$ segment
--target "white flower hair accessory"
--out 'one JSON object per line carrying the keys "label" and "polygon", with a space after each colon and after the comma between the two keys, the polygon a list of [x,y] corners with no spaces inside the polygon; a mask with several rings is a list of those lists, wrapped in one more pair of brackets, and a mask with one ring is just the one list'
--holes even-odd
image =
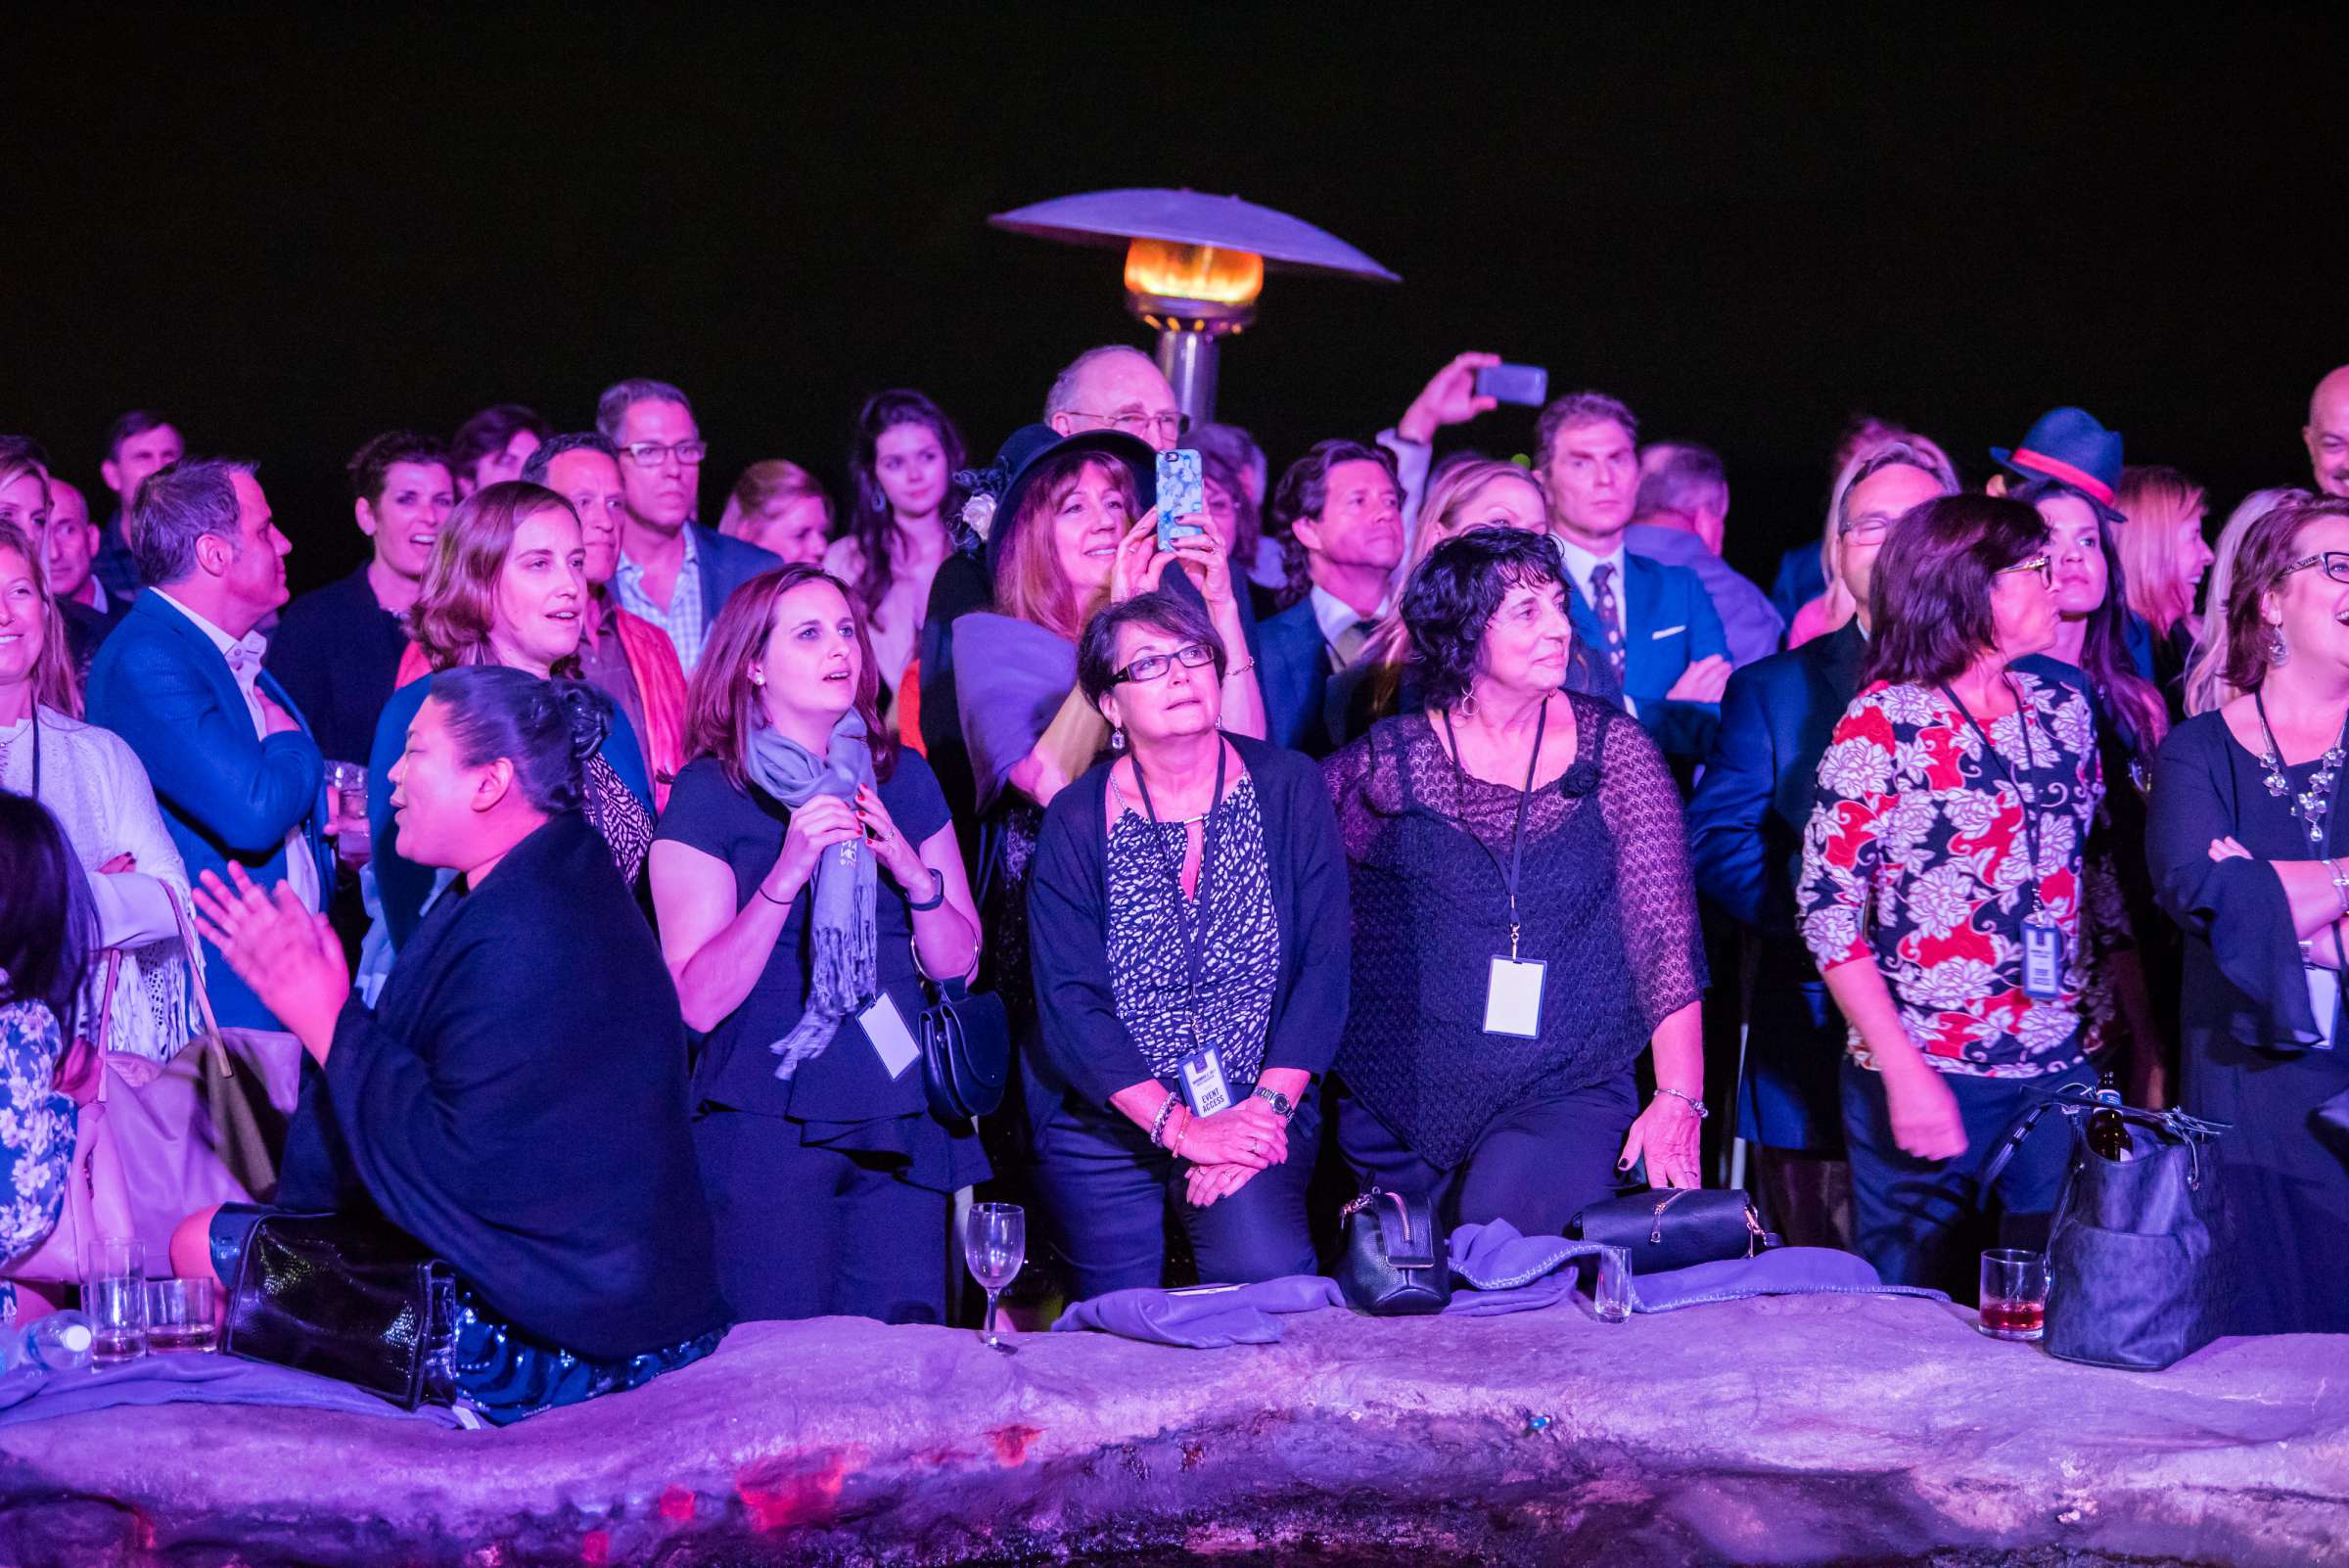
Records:
{"label": "white flower hair accessory", "polygon": [[988,540],[1000,498],[1009,485],[1011,475],[1010,467],[999,460],[985,468],[958,471],[953,474],[951,484],[965,491],[968,497],[957,515],[957,521],[970,541],[983,544]]}
{"label": "white flower hair accessory", "polygon": [[962,524],[983,541],[988,538],[996,510],[997,500],[994,495],[981,492],[972,495],[966,502],[960,514]]}

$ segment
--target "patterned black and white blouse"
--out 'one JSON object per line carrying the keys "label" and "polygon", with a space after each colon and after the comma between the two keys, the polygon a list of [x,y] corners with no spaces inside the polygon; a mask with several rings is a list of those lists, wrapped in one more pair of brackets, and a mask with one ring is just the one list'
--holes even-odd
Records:
{"label": "patterned black and white blouse", "polygon": [[1111,780],[1121,809],[1107,843],[1108,952],[1116,1009],[1156,1076],[1173,1081],[1180,1061],[1195,1049],[1188,962],[1197,920],[1208,922],[1197,997],[1197,1041],[1221,1047],[1223,1069],[1236,1096],[1256,1081],[1263,1064],[1268,1021],[1279,977],[1279,935],[1259,800],[1252,779],[1244,772],[1212,813],[1206,836],[1214,858],[1201,868],[1206,907],[1182,896],[1174,876],[1187,849],[1187,826],[1178,822],[1152,823]]}

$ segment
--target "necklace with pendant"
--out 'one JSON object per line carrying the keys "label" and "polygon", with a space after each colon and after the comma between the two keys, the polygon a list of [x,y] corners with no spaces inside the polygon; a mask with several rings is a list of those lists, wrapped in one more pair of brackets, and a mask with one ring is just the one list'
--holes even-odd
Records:
{"label": "necklace with pendant", "polygon": [[2328,808],[2335,780],[2345,761],[2349,761],[2349,714],[2345,714],[2342,729],[2332,745],[2323,754],[2305,791],[2292,794],[2280,751],[2264,707],[2264,697],[2255,690],[2254,701],[2266,747],[2262,760],[2266,771],[2263,780],[2273,799],[2291,798],[2290,814],[2306,826],[2311,844],[2321,846],[2325,841],[2324,819]]}

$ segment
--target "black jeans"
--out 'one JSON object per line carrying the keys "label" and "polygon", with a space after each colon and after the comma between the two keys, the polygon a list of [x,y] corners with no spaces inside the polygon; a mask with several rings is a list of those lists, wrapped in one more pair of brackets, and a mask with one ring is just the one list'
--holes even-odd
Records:
{"label": "black jeans", "polygon": [[1179,1184],[1182,1167],[1149,1140],[1147,1131],[1114,1109],[1061,1105],[1037,1132],[1032,1171],[1041,1231],[1066,1275],[1072,1300],[1084,1300],[1116,1289],[1160,1286],[1167,1250],[1166,1213],[1171,1197],[1189,1239],[1201,1283],[1250,1283],[1316,1269],[1307,1222],[1306,1195],[1319,1139],[1318,1086],[1308,1089],[1288,1128],[1288,1159],[1258,1174],[1237,1191],[1201,1210],[1190,1205]]}
{"label": "black jeans", "polygon": [[1497,1114],[1480,1132],[1465,1161],[1443,1170],[1422,1159],[1360,1101],[1341,1092],[1336,1102],[1337,1133],[1342,1153],[1364,1190],[1372,1183],[1391,1191],[1427,1194],[1446,1226],[1506,1219],[1527,1236],[1558,1235],[1581,1209],[1615,1195],[1621,1147],[1638,1109],[1635,1076],[1628,1071],[1615,1078],[1569,1093],[1530,1101]]}
{"label": "black jeans", "polygon": [[1989,1245],[2043,1249],[2070,1154],[2069,1119],[2053,1112],[2043,1117],[1988,1193],[1982,1189],[1981,1175],[2002,1135],[2018,1113],[2053,1083],[1945,1073],[1943,1080],[1956,1097],[1968,1146],[1961,1155],[1945,1161],[1919,1160],[1901,1151],[1893,1134],[1881,1075],[1846,1060],[1841,1070],[1843,1117],[1850,1164],[1857,1248],[1887,1283],[1941,1288],[1962,1302],[1974,1301],[1978,1288],[1978,1251]]}

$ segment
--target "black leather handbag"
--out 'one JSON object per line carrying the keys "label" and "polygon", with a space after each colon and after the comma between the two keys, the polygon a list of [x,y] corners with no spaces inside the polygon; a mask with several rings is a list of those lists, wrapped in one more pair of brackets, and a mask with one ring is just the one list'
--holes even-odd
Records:
{"label": "black leather handbag", "polygon": [[1384,1191],[1376,1186],[1347,1203],[1341,1213],[1342,1248],[1335,1275],[1346,1301],[1356,1310],[1371,1315],[1419,1315],[1441,1312],[1453,1294],[1446,1238],[1435,1224],[1431,1203],[1424,1197]]}
{"label": "black leather handbag", "polygon": [[[2228,1247],[2217,1139],[2229,1128],[2176,1111],[2154,1112],[2106,1101],[2083,1084],[2067,1084],[2040,1098],[2016,1118],[1997,1146],[1980,1184],[1987,1190],[2047,1110],[2061,1109],[2071,1120],[2071,1160],[2053,1213],[2047,1248],[2050,1277],[2044,1349],[2057,1359],[2121,1369],[2160,1370],[2223,1334],[2227,1305],[2233,1299],[2234,1256]],[[2091,1114],[2117,1115],[2126,1132],[2127,1159],[2109,1158],[2090,1147],[2086,1134]]]}
{"label": "black leather handbag", "polygon": [[1779,1244],[1776,1236],[1764,1229],[1747,1194],[1740,1190],[1653,1189],[1589,1205],[1568,1222],[1567,1237],[1626,1248],[1635,1274],[1658,1273],[1705,1263],[1756,1256],[1762,1249]]}
{"label": "black leather handbag", "polygon": [[952,1126],[993,1113],[1003,1099],[1010,1069],[1011,1050],[1008,1018],[1002,999],[992,992],[969,991],[960,979],[937,983],[938,1000],[920,1014],[917,1028],[926,1095],[934,1117]]}
{"label": "black leather handbag", "polygon": [[454,1339],[456,1308],[453,1272],[411,1238],[389,1224],[335,1215],[270,1214],[256,1221],[244,1247],[229,1297],[223,1349],[229,1354],[328,1376],[366,1389],[407,1409],[453,1400],[449,1353]]}

